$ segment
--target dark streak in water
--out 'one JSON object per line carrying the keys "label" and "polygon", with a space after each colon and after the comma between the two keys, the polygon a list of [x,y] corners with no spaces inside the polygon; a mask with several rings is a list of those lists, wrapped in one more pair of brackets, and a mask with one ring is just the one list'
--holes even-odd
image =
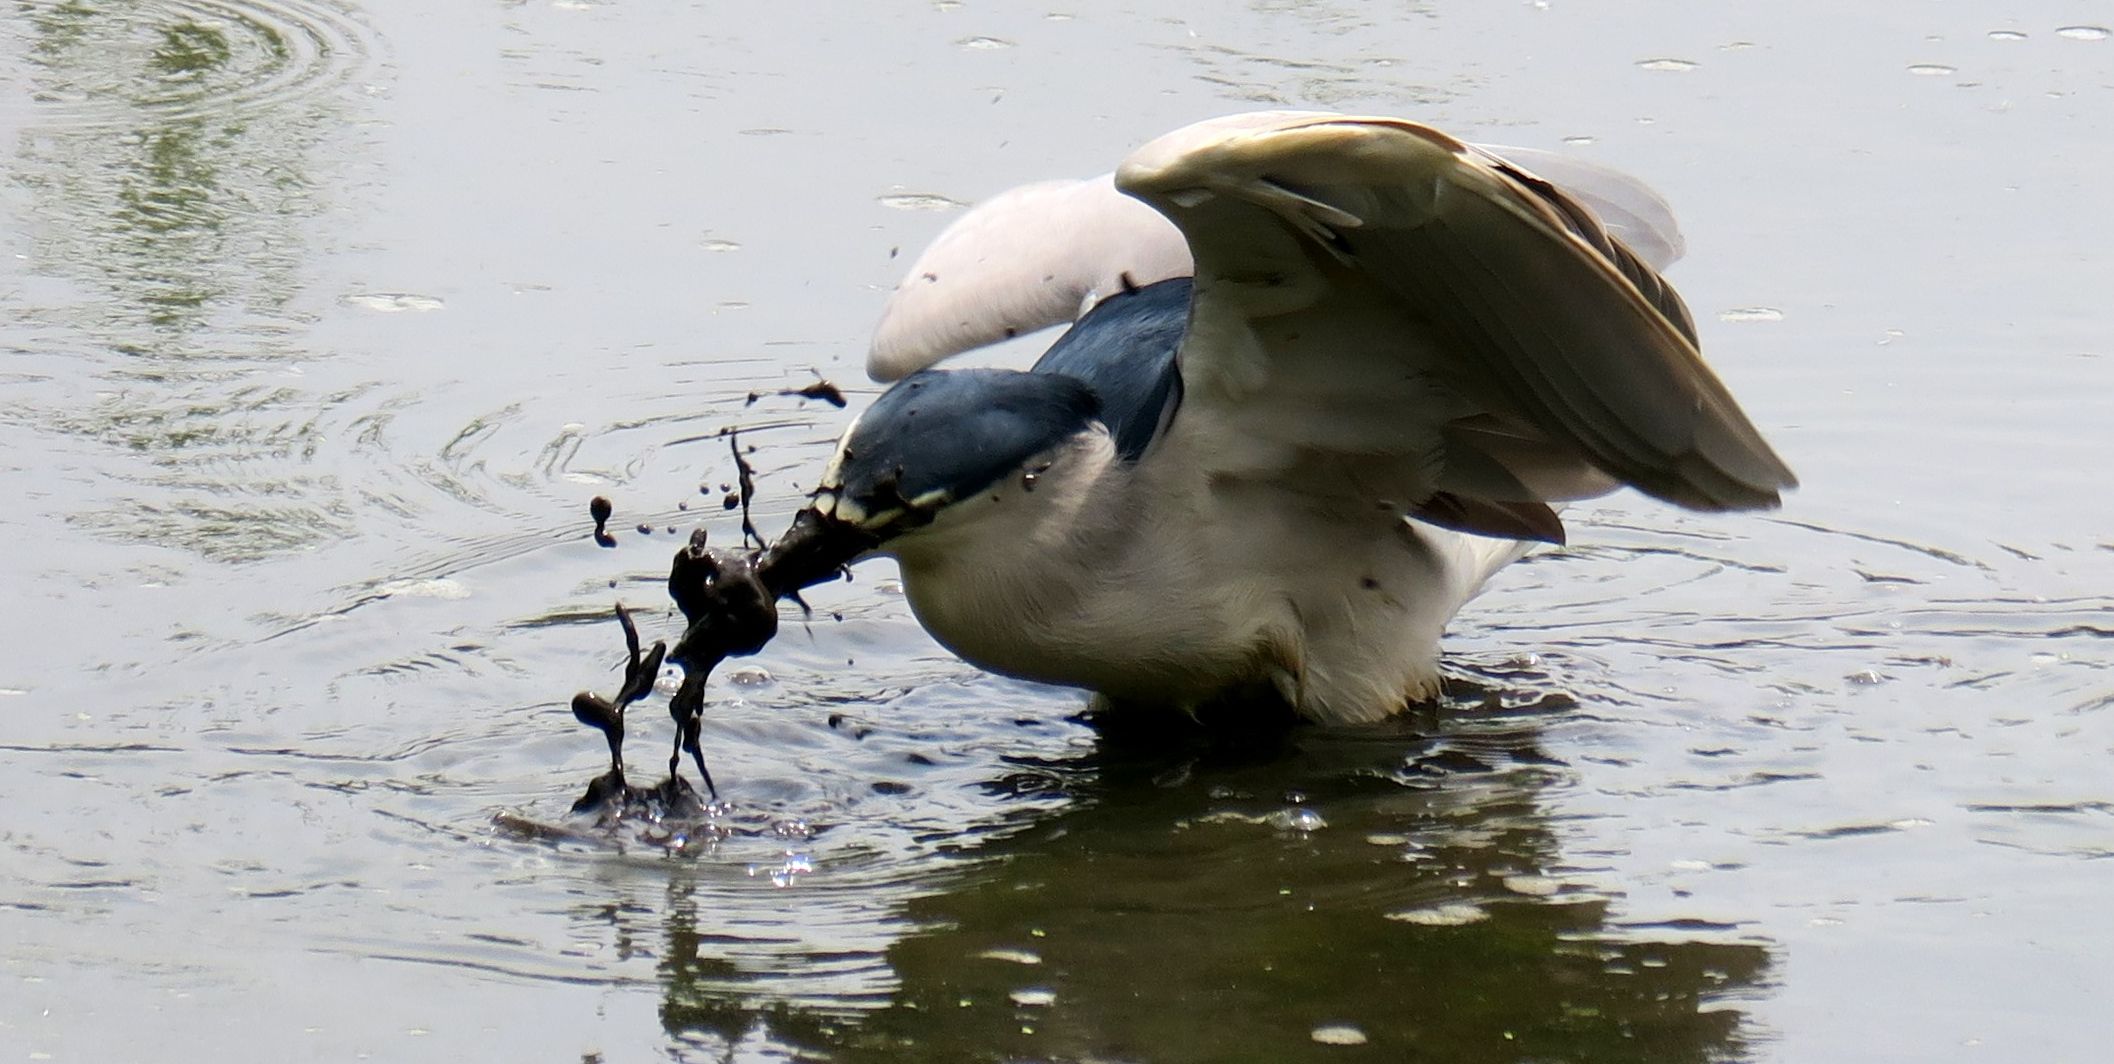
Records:
{"label": "dark streak in water", "polygon": [[1623,932],[1658,931],[1731,933],[1739,931],[1745,925],[1741,923],[1716,922],[1697,918],[1684,918],[1650,922],[1625,922],[1610,924],[1611,929]]}
{"label": "dark streak in water", "polygon": [[436,966],[501,975],[530,982],[613,988],[656,986],[656,980],[631,978],[617,975],[584,975],[571,972],[535,971],[488,962],[473,961],[460,958],[394,953],[317,950],[324,953],[343,952],[363,959]]}
{"label": "dark streak in water", "polygon": [[1843,839],[1898,832],[1901,828],[1892,824],[1856,824],[1816,830],[1791,833],[1794,837],[1817,841]]}
{"label": "dark streak in water", "polygon": [[142,743],[94,744],[63,744],[35,745],[0,743],[0,751],[31,753],[81,753],[104,754],[135,753],[182,753],[184,748]]}
{"label": "dark streak in water", "polygon": [[1666,784],[1665,789],[1672,791],[1685,790],[1723,792],[1787,782],[1811,781],[1823,778],[1819,773],[1785,773],[1764,771],[1751,773],[1737,779],[1720,784],[1682,783],[1678,782]]}
{"label": "dark streak in water", "polygon": [[2027,803],[2013,804],[1991,803],[1970,803],[1960,807],[1969,812],[1988,813],[2065,814],[2096,813],[2114,813],[2114,802],[2095,800],[2088,800],[2072,803]]}
{"label": "dark streak in water", "polygon": [[1765,519],[1772,523],[1830,536],[1846,538],[1908,551],[1958,566],[1975,569],[1984,572],[1995,572],[1991,566],[1953,551],[1874,534],[1844,530],[1782,517]]}
{"label": "dark streak in water", "polygon": [[749,423],[729,429],[702,434],[675,437],[665,442],[671,447],[689,444],[716,442],[725,437],[729,432],[754,433],[785,429],[811,429],[816,426],[812,419],[782,419]]}

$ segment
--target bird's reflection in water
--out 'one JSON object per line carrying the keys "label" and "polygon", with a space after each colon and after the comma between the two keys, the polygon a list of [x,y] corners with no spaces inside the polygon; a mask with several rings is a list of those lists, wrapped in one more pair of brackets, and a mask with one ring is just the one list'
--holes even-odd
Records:
{"label": "bird's reflection in water", "polygon": [[1458,684],[1447,706],[1385,727],[1266,730],[1231,742],[1108,733],[1079,758],[1014,761],[985,787],[1024,799],[1024,817],[915,887],[842,884],[863,902],[816,878],[776,898],[806,921],[837,924],[771,964],[744,963],[731,954],[757,946],[727,933],[726,900],[696,868],[671,871],[660,961],[663,1027],[680,1043],[815,1051],[839,1060],[1287,1060],[1341,1053],[1347,1041],[1392,1060],[1701,1060],[1737,1057],[1757,1033],[1744,1029],[1739,1000],[1757,992],[1770,963],[1768,946],[1715,927],[1623,926],[1613,917],[1608,887],[1562,854],[1544,794],[1569,771],[1540,748],[1539,733],[1553,708]]}

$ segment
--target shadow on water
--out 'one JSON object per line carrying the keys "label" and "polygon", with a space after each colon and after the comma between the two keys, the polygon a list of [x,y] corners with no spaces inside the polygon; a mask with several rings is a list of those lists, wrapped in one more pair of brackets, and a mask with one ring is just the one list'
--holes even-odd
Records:
{"label": "shadow on water", "polygon": [[[740,937],[720,934],[725,899],[701,870],[670,871],[659,920],[614,918],[627,940],[656,925],[662,1023],[672,1038],[711,1054],[761,1042],[836,1059],[1274,1061],[1345,1054],[1382,1060],[1708,1060],[1739,1056],[1748,1039],[1739,1002],[1761,991],[1770,968],[1770,947],[1729,927],[1700,924],[1623,925],[1590,873],[1563,855],[1543,794],[1570,771],[1541,748],[1548,707],[1491,708],[1501,698],[1487,692],[1480,707],[1454,702],[1426,719],[1388,727],[1296,729],[1270,741],[1169,748],[1103,738],[1072,757],[1006,759],[1011,770],[981,786],[1029,807],[934,880],[913,888],[882,955],[828,949],[829,934],[802,932],[808,956],[763,967],[739,962]],[[821,882],[779,895],[789,923],[831,919],[840,899],[808,893]]]}

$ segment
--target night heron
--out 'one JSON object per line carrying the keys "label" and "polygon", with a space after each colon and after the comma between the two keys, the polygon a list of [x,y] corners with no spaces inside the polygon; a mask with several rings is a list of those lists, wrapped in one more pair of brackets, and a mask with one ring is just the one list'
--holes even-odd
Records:
{"label": "night heron", "polygon": [[[889,301],[870,354],[869,372],[894,383],[845,432],[808,506],[771,550],[814,574],[866,556],[893,556],[919,622],[961,658],[1002,674],[1092,690],[1115,702],[1196,707],[1262,695],[1322,722],[1374,721],[1438,694],[1441,630],[1496,569],[1564,532],[1554,506],[1629,486],[1691,510],[1770,508],[1795,480],[1700,356],[1689,312],[1657,271],[1680,255],[1681,241],[1663,201],[1633,178],[1551,153],[1474,147],[1414,121],[1272,111],[1204,121],[1151,141],[1105,178],[1016,188],[964,214],[919,258]],[[1078,318],[1030,370],[925,368],[952,353]]]}

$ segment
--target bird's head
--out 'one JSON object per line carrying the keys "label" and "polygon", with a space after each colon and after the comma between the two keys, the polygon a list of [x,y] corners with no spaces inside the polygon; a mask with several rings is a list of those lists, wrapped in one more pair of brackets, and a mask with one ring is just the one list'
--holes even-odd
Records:
{"label": "bird's head", "polygon": [[759,566],[768,585],[782,594],[825,580],[849,563],[872,553],[893,553],[914,541],[981,522],[1008,498],[1035,492],[1038,481],[1082,435],[1101,434],[1099,398],[1087,384],[1069,375],[995,369],[926,370],[904,378],[876,400],[843,435],[807,506],[785,533],[767,549]]}

